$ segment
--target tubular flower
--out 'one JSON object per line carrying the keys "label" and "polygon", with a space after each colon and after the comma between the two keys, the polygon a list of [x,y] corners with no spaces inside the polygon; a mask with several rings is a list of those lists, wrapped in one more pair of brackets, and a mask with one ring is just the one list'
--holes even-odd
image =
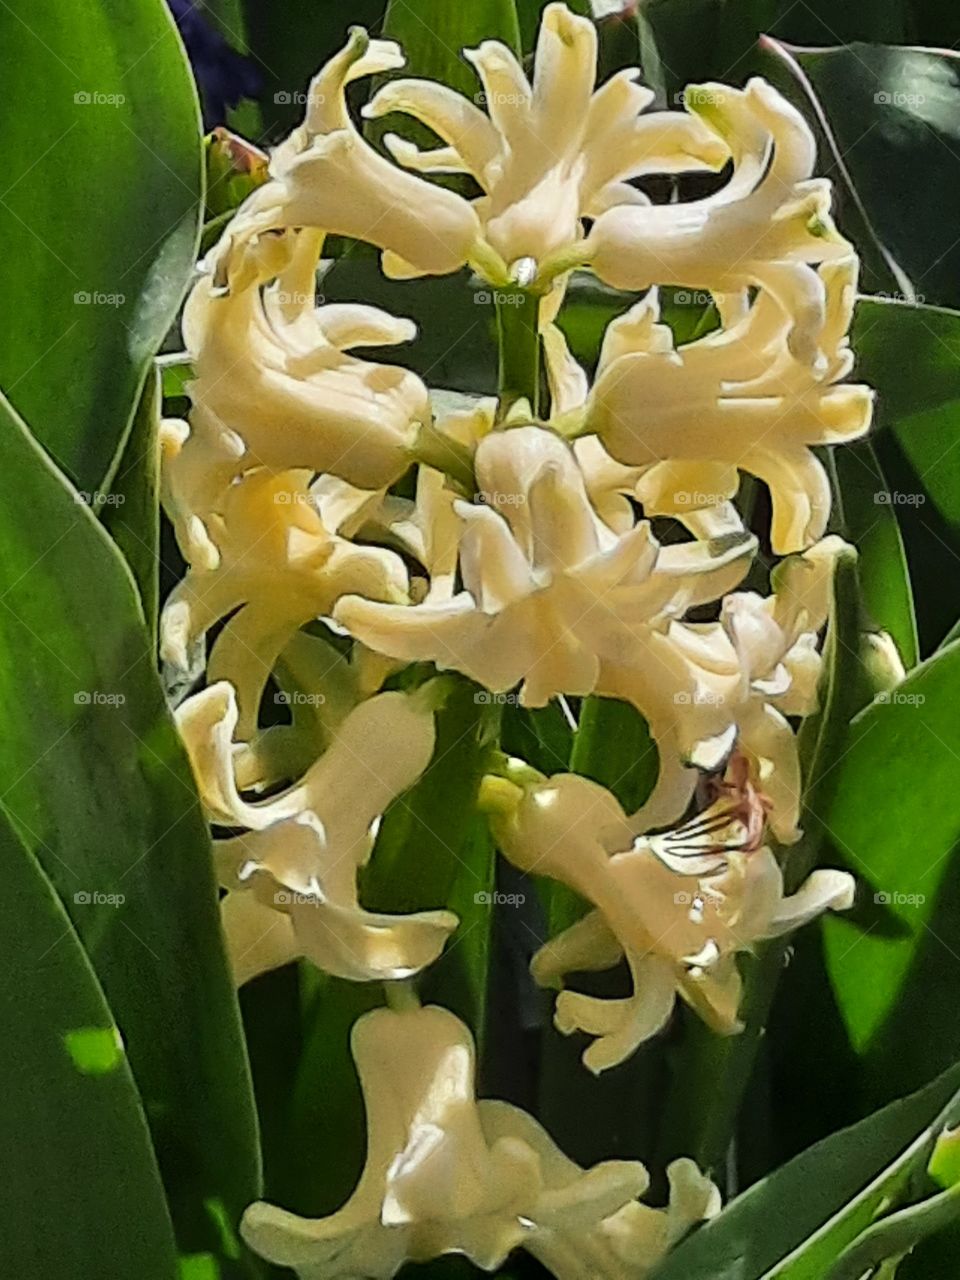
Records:
{"label": "tubular flower", "polygon": [[736,707],[738,749],[751,762],[755,776],[768,801],[768,819],[771,830],[780,844],[797,840],[801,789],[801,775],[796,736],[786,716],[805,717],[816,711],[822,659],[817,649],[818,635],[829,615],[832,576],[837,557],[851,550],[841,539],[829,536],[800,556],[788,557],[773,573],[774,594],[766,598],[753,593],[731,593],[722,604],[722,624],[736,651],[743,679]]}
{"label": "tubular flower", "polygon": [[552,3],[543,10],[531,84],[514,54],[504,44],[490,40],[465,53],[481,80],[483,109],[445,86],[419,79],[397,79],[386,82],[362,113],[375,118],[399,111],[411,114],[438,135],[444,145],[425,152],[391,134],[383,140],[399,163],[424,173],[466,173],[476,181],[484,193],[474,204],[486,243],[506,265],[528,258],[537,263],[568,250],[582,238],[581,220],[620,204],[633,205],[646,199],[626,181],[646,174],[722,166],[728,155],[727,145],[695,117],[674,111],[640,117],[655,95],[636,83],[637,69],[622,70],[596,91],[597,39],[594,23],[571,13],[564,4]]}
{"label": "tubular flower", "polygon": [[623,289],[644,290],[656,284],[677,285],[726,295],[757,286],[770,294],[790,321],[785,342],[799,361],[813,365],[817,357],[825,308],[824,282],[812,265],[850,255],[851,250],[830,222],[830,186],[826,180],[811,178],[816,158],[815,139],[802,117],[768,82],[755,77],[742,91],[719,83],[688,87],[684,103],[729,150],[733,170],[729,180],[718,192],[694,202],[662,205],[621,204],[599,215],[589,234],[585,254],[592,270],[607,283]]}
{"label": "tubular flower", "polygon": [[466,265],[475,249],[481,227],[472,206],[459,196],[400,169],[366,143],[351,120],[344,93],[348,84],[364,77],[398,69],[404,62],[400,47],[392,41],[371,40],[365,30],[354,27],[344,48],[322,68],[310,85],[305,121],[271,154],[270,180],[250,197],[233,220],[213,254],[215,282],[234,291],[244,289],[263,240],[281,229],[306,227],[360,239],[394,253],[419,272],[443,275]]}
{"label": "tubular flower", "polygon": [[228,891],[220,906],[228,950],[238,984],[303,955],[329,974],[356,980],[404,978],[437,959],[458,918],[448,911],[428,911],[402,916],[367,913],[359,904],[355,877],[371,853],[375,828],[387,806],[412,785],[428,765],[435,743],[433,716],[425,694],[385,693],[358,704],[334,730],[329,746],[298,781],[267,801],[249,802],[240,795],[237,778],[237,708],[232,686],[221,681],[189,699],[178,709],[177,720],[206,810],[214,824],[247,828],[243,835],[215,842],[215,860],[221,883]]}
{"label": "tubular flower", "polygon": [[364,1096],[368,1130],[366,1165],[355,1190],[340,1211],[319,1220],[305,1219],[264,1203],[253,1204],[244,1215],[240,1231],[251,1248],[268,1261],[293,1268],[302,1280],[390,1279],[408,1261],[423,1261],[458,1252],[485,1270],[496,1270],[514,1248],[522,1247],[539,1259],[559,1280],[639,1280],[662,1256],[671,1237],[718,1210],[717,1191],[687,1160],[672,1165],[672,1209],[658,1212],[636,1203],[648,1184],[646,1170],[638,1162],[606,1161],[586,1171],[565,1157],[535,1120],[511,1104],[475,1099],[475,1048],[467,1028],[447,1010],[432,1006],[396,1012],[382,1008],[363,1015],[353,1027],[352,1048]]}
{"label": "tubular flower", "polygon": [[[729,1034],[742,1029],[736,1017],[742,987],[734,956],[759,941],[791,931],[828,908],[845,909],[853,903],[854,882],[846,872],[815,870],[796,895],[784,897],[781,869],[769,848],[757,847],[757,829],[726,796],[682,828],[662,836],[634,839],[629,821],[612,794],[591,781],[573,774],[556,776],[528,790],[512,812],[492,817],[494,831],[503,854],[518,868],[560,880],[590,902],[596,909],[541,948],[531,964],[533,975],[540,985],[553,985],[567,972],[609,968],[625,957],[631,973],[634,994],[626,999],[603,999],[563,990],[556,1000],[555,1023],[564,1034],[582,1029],[595,1039],[582,1056],[586,1066],[597,1074],[623,1061],[666,1024],[679,994],[716,1031]],[[690,875],[675,871],[689,859]]]}
{"label": "tubular flower", "polygon": [[582,475],[570,448],[546,429],[523,427],[487,435],[476,448],[475,465],[482,503],[456,503],[462,526],[458,561],[465,590],[452,598],[411,606],[392,606],[352,597],[340,600],[334,616],[355,636],[374,649],[403,660],[429,660],[464,673],[495,691],[506,691],[521,682],[521,701],[536,707],[558,694],[605,692],[608,665],[620,684],[619,665],[652,662],[673,679],[685,679],[668,637],[671,622],[691,606],[717,598],[743,577],[756,543],[745,534],[720,551],[700,542],[661,548],[645,522],[618,536],[600,520],[589,501]]}
{"label": "tubular flower", "polygon": [[209,680],[229,679],[235,686],[241,711],[241,733],[247,737],[255,728],[262,694],[279,655],[301,626],[330,612],[341,595],[358,592],[384,601],[406,598],[407,574],[401,559],[388,550],[354,544],[327,531],[309,493],[310,471],[271,472],[256,470],[224,491],[219,512],[207,522],[218,554],[215,567],[191,568],[169,597],[161,619],[161,657],[182,669],[188,668],[191,650],[215,623],[233,613],[213,645],[209,661]]}
{"label": "tubular flower", "polygon": [[258,465],[280,470],[295,466],[334,473],[364,488],[377,488],[393,482],[410,466],[409,448],[420,425],[431,421],[426,387],[414,373],[396,366],[375,363],[347,354],[353,347],[397,345],[416,336],[414,324],[367,305],[331,304],[315,308],[315,274],[321,241],[314,235],[301,232],[274,283],[261,289],[257,284],[223,295],[207,275],[195,285],[184,312],[184,333],[196,376],[187,388],[192,401],[191,432],[171,463],[170,492],[188,495],[213,469],[220,482]]}
{"label": "tubular flower", "polygon": [[810,447],[853,440],[868,431],[872,408],[872,391],[861,385],[834,385],[849,373],[853,358],[846,341],[856,289],[856,261],[849,259],[822,267],[819,276],[827,296],[823,364],[813,368],[793,357],[788,346],[791,318],[772,294],[761,293],[740,323],[674,350],[668,328],[659,324],[655,300],[645,299],[620,321],[615,343],[606,344],[586,412],[586,429],[595,431],[614,458],[629,465],[652,467],[639,485],[647,513],[685,516],[691,509],[722,505],[736,493],[738,469],[756,475],[770,487],[773,510],[771,541],[777,554],[801,550],[823,535],[830,510],[830,491],[826,473]]}
{"label": "tubular flower", "polygon": [[[764,797],[770,830],[780,844],[793,843],[799,836],[801,777],[796,734],[787,717],[806,717],[816,711],[822,660],[816,643],[829,614],[832,575],[837,558],[850,550],[841,539],[829,536],[801,555],[786,558],[772,573],[773,594],[765,598],[754,592],[731,592],[722,602],[720,623],[672,628],[673,659],[680,658],[684,641],[697,655],[698,684],[691,690],[675,682],[670,703],[647,694],[646,712],[660,755],[660,773],[652,795],[633,818],[634,830],[643,832],[678,821],[692,799],[703,770],[716,770],[735,743]],[[629,698],[638,676],[629,668],[619,673],[619,685],[608,674],[608,690]],[[716,725],[726,725],[726,736],[709,738],[705,729],[711,710]]]}

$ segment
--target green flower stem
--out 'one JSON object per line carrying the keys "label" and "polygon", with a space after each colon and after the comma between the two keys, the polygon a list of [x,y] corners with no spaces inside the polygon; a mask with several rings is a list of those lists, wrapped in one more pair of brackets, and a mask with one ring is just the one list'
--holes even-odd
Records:
{"label": "green flower stem", "polygon": [[534,416],[539,413],[540,385],[540,339],[538,323],[540,296],[518,285],[513,285],[493,292],[496,309],[498,337],[500,416],[504,417],[518,400],[526,399]]}

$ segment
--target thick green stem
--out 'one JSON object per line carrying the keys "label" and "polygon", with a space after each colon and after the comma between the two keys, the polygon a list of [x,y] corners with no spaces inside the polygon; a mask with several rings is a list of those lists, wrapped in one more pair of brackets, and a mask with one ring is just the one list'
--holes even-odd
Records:
{"label": "thick green stem", "polygon": [[526,398],[535,417],[539,411],[540,367],[540,338],[538,324],[540,296],[517,285],[494,291],[498,332],[500,417],[504,417],[518,400]]}

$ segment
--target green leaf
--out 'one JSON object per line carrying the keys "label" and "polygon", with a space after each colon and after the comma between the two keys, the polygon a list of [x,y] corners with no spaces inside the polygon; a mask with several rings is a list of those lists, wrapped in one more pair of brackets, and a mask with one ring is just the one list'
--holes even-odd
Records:
{"label": "green leaf", "polygon": [[835,844],[875,887],[877,902],[897,924],[896,932],[877,926],[877,911],[866,928],[839,918],[825,921],[826,950],[833,984],[854,1047],[865,1053],[901,998],[905,982],[928,927],[960,835],[960,791],[955,783],[960,734],[955,708],[960,691],[960,646],[955,642],[915,669],[892,693],[882,695],[853,721],[846,743],[835,758],[830,802],[819,812]]}
{"label": "green leaf", "polygon": [[158,433],[161,410],[161,387],[159,370],[154,368],[149,372],[117,470],[110,495],[105,495],[103,522],[123,554],[136,581],[149,636],[156,637],[159,606],[159,557],[160,545],[159,472],[160,463]]}
{"label": "green leaf", "polygon": [[956,1118],[960,1104],[960,1066],[955,1066],[936,1082],[816,1144],[738,1197],[717,1217],[673,1250],[652,1280],[788,1280],[821,1280],[826,1266],[870,1221],[888,1195],[902,1190],[906,1180],[924,1165],[938,1133]]}
{"label": "green leaf", "polygon": [[181,1249],[186,1252],[210,1251],[224,1260],[223,1275],[229,1275],[230,1249],[222,1217],[232,1225],[258,1190],[258,1156],[248,1074],[235,996],[222,947],[209,840],[184,752],[165,707],[132,578],[114,544],[88,508],[60,477],[10,407],[1,403],[5,466],[0,470],[0,690],[5,708],[0,767],[7,782],[4,801],[26,846],[35,854],[62,898],[114,1012],[146,1110]]}
{"label": "green leaf", "polygon": [[0,386],[79,489],[91,492],[109,488],[109,476],[126,435],[150,361],[171,325],[193,268],[199,230],[202,184],[200,125],[195,90],[170,13],[162,0],[112,0],[44,5],[12,0],[0,6],[0,57],[7,108],[0,119],[0,149],[5,158],[4,197],[0,205],[0,235],[4,244],[0,285],[8,315],[16,317],[0,347]]}
{"label": "green leaf", "polygon": [[[960,250],[951,220],[943,216],[944,209],[960,205],[960,63],[956,52],[861,43],[826,49],[803,49],[769,43],[772,50],[780,54],[817,110],[840,174],[909,298],[948,305],[960,303]],[[897,199],[890,199],[891,175],[895,175]],[[885,39],[879,32],[870,31],[870,40]]]}
{"label": "green leaf", "polygon": [[876,432],[892,431],[915,470],[923,487],[893,494],[892,507],[923,507],[929,498],[946,521],[960,532],[960,361],[960,313],[943,308],[866,298],[858,302],[851,344],[857,355],[857,376],[877,389]]}
{"label": "green leaf", "polygon": [[68,1275],[74,1280],[117,1280],[134,1275],[143,1280],[175,1280],[176,1256],[171,1225],[142,1107],[103,993],[61,903],[34,857],[21,845],[4,814],[0,813],[0,854],[5,872],[0,917],[0,970],[4,975],[2,998],[4,1032],[0,1054],[0,1139],[4,1152],[4,1222],[0,1240],[0,1274],[27,1279]]}

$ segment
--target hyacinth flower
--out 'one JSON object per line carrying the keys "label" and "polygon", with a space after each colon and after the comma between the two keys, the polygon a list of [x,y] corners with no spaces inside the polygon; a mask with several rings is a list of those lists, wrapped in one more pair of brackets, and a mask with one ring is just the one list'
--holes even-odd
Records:
{"label": "hyacinth flower", "polygon": [[[631,68],[600,84],[595,25],[556,2],[545,6],[531,64],[494,39],[462,52],[479,79],[473,101],[440,84],[401,75],[402,49],[356,28],[312,81],[302,123],[270,154],[268,179],[245,199],[208,255],[186,305],[183,334],[193,369],[189,420],[161,428],[163,499],[188,567],[161,616],[162,657],[192,678],[209,637],[202,684],[175,712],[213,838],[226,950],[238,985],[290,963],[355,983],[386,983],[386,1006],[358,1018],[351,1037],[368,1123],[364,1171],[341,1209],[316,1219],[257,1202],[244,1213],[241,1236],[260,1256],[309,1280],[374,1280],[452,1253],[493,1272],[522,1249],[559,1280],[645,1280],[690,1229],[719,1213],[719,1191],[689,1158],[667,1165],[668,1205],[645,1204],[649,1175],[637,1160],[570,1160],[531,1114],[477,1095],[478,1048],[456,1011],[475,1016],[449,979],[468,951],[446,958],[493,907],[496,850],[522,875],[545,876],[587,904],[583,918],[539,937],[531,976],[556,994],[552,1015],[560,1032],[584,1034],[583,1064],[596,1075],[624,1063],[686,1004],[718,1036],[735,1037],[746,1009],[740,957],[853,900],[853,878],[791,851],[816,771],[801,765],[796,722],[820,709],[825,626],[836,649],[852,550],[832,535],[824,454],[869,429],[873,393],[849,381],[857,257],[831,224],[829,183],[814,177],[814,139],[800,115],[765,81],[691,88],[680,111],[659,111]],[[361,302],[317,306],[317,275],[329,235],[372,245],[385,275],[405,280],[469,270],[495,285],[500,361],[497,397],[441,390],[403,366],[414,324]],[[594,344],[561,311],[578,269],[637,294]],[[661,288],[705,290],[716,306],[685,342],[660,315]],[[379,150],[358,126],[399,112],[436,135],[423,148],[388,134]],[[692,174],[710,195],[652,203],[647,177]],[[617,999],[587,994],[571,974],[618,969],[629,984]],[[507,754],[533,744],[562,760],[551,777]],[[719,1063],[752,1053],[753,1036],[710,1045]],[[717,1154],[680,1141],[669,1151],[718,1168]],[[655,781],[637,758],[648,732],[659,762]],[[431,966],[431,1006],[421,1008],[412,983]],[[755,479],[769,490],[773,513],[747,499]],[[325,983],[316,990],[317,1029],[328,1031]],[[700,1036],[682,1035],[680,1053],[699,1053]],[[555,923],[565,899],[544,886]],[[378,993],[351,992],[370,1009]]]}
{"label": "hyacinth flower", "polygon": [[501,851],[518,869],[562,881],[596,908],[543,947],[532,961],[532,974],[541,985],[556,985],[566,972],[610,968],[626,957],[634,990],[629,998],[605,999],[563,990],[557,998],[554,1021],[561,1032],[585,1031],[594,1039],[582,1056],[585,1065],[596,1074],[619,1064],[666,1025],[679,995],[717,1032],[730,1035],[742,1029],[737,1016],[742,987],[735,956],[763,940],[790,932],[826,910],[852,906],[855,882],[847,872],[815,870],[796,894],[784,897],[782,872],[771,850],[760,843],[764,823],[757,820],[757,796],[744,790],[750,803],[746,810],[726,793],[710,808],[669,835],[634,838],[631,821],[609,791],[588,779],[570,773],[549,778],[493,810],[491,823]]}
{"label": "hyacinth flower", "polygon": [[801,550],[823,536],[831,510],[829,481],[812,447],[855,440],[869,430],[873,394],[863,385],[841,383],[853,365],[847,337],[856,293],[856,260],[849,258],[820,268],[826,297],[822,363],[812,367],[795,358],[787,346],[793,318],[771,294],[760,293],[740,323],[675,349],[669,328],[659,323],[656,297],[651,294],[608,328],[594,384],[580,408],[565,412],[583,423],[579,429],[595,433],[615,460],[643,471],[634,487],[648,515],[670,515],[689,523],[692,512],[723,510],[737,492],[739,471],[751,473],[769,485],[773,510],[771,541],[778,555]]}
{"label": "hyacinth flower", "polygon": [[214,566],[191,568],[166,601],[161,620],[161,656],[179,670],[188,670],[192,651],[216,622],[229,618],[209,652],[208,677],[212,682],[227,678],[234,685],[241,713],[241,733],[247,737],[255,728],[263,691],[281,653],[303,625],[328,614],[342,595],[360,591],[377,600],[406,599],[407,574],[401,558],[387,549],[357,545],[328,531],[309,494],[310,471],[272,473],[261,469],[250,473],[224,491],[219,512],[207,522],[218,552]]}
{"label": "hyacinth flower", "polygon": [[444,274],[465,265],[479,249],[479,219],[467,201],[399,169],[365,141],[350,117],[345,97],[346,86],[359,79],[395,70],[403,65],[403,53],[394,41],[372,40],[362,28],[353,28],[345,47],[324,66],[311,83],[304,122],[271,154],[270,179],[246,202],[226,230],[211,259],[216,285],[239,290],[249,278],[250,264],[279,229],[306,227],[362,239],[395,253],[417,269],[432,274]]}
{"label": "hyacinth flower", "polygon": [[637,1203],[649,1183],[644,1165],[633,1161],[606,1161],[586,1171],[562,1154],[545,1131],[530,1115],[505,1102],[477,1100],[475,1092],[475,1048],[468,1029],[446,1009],[429,1006],[367,1012],[353,1025],[352,1048],[364,1097],[368,1134],[366,1163],[356,1188],[342,1208],[327,1218],[307,1219],[265,1203],[255,1203],[245,1212],[240,1231],[253,1250],[270,1262],[293,1268],[301,1280],[390,1280],[407,1261],[422,1262],[450,1253],[461,1253],[482,1269],[494,1271],[514,1248],[523,1248],[543,1263],[558,1280],[641,1280],[659,1261],[671,1243],[719,1209],[718,1191],[687,1159],[671,1165],[671,1207],[657,1211]]}
{"label": "hyacinth flower", "polygon": [[602,213],[591,228],[583,257],[602,280],[621,289],[641,291],[663,283],[715,293],[728,320],[743,308],[742,291],[756,287],[770,294],[790,321],[785,344],[798,361],[812,365],[818,360],[826,306],[825,284],[815,265],[851,256],[851,250],[830,221],[830,184],[812,176],[816,159],[816,140],[800,114],[767,81],[754,77],[742,91],[720,83],[689,86],[683,102],[729,150],[733,174],[716,193],[688,203],[660,205],[619,205]]}
{"label": "hyacinth flower", "polygon": [[[569,447],[550,432],[536,427],[520,427],[487,435],[476,448],[475,465],[482,503],[457,502],[455,509],[461,520],[460,571],[465,590],[452,598],[406,608],[347,596],[335,607],[335,616],[352,634],[373,648],[398,659],[428,658],[442,667],[461,671],[494,691],[507,691],[520,683],[522,703],[539,707],[558,694],[586,694],[628,687],[642,709],[656,715],[656,703],[695,686],[698,642],[693,633],[674,634],[670,625],[692,606],[718,598],[744,575],[756,543],[746,534],[716,548],[699,542],[660,547],[644,521],[618,535],[601,521],[589,501],[583,476]],[[651,673],[644,681],[644,662]]]}
{"label": "hyacinth flower", "polygon": [[[238,984],[304,955],[325,972],[356,981],[405,978],[436,959],[457,923],[457,917],[444,909],[399,916],[364,911],[358,900],[357,875],[369,858],[377,824],[388,805],[415,783],[428,764],[436,741],[429,694],[384,693],[359,703],[335,730],[327,747],[300,778],[268,800],[247,801],[239,791],[237,773],[237,704],[232,686],[221,681],[189,699],[178,709],[177,720],[206,810],[216,825],[247,828],[243,835],[215,841],[214,856],[220,882],[227,892],[220,906],[230,959]],[[247,783],[271,780],[258,778],[255,762],[246,761]]]}
{"label": "hyacinth flower", "polygon": [[[405,78],[389,80],[362,111],[368,119],[405,111],[435,132],[445,145],[425,152],[391,134],[383,141],[400,164],[422,173],[468,173],[485,193],[474,204],[486,243],[506,265],[530,258],[538,264],[568,251],[582,238],[582,222],[620,204],[644,203],[642,193],[627,180],[647,175],[723,166],[728,147],[695,117],[678,111],[642,115],[654,100],[653,92],[636,83],[639,73],[635,67],[621,71],[597,89],[597,30],[591,21],[554,2],[543,9],[531,83],[513,52],[498,41],[484,41],[478,48],[463,51],[481,79],[482,91],[474,102],[435,82]],[[399,262],[392,269],[409,274]]]}
{"label": "hyacinth flower", "polygon": [[282,470],[296,465],[339,475],[363,488],[377,488],[396,480],[410,464],[409,451],[419,428],[431,418],[426,388],[417,376],[399,366],[374,363],[349,354],[351,348],[392,346],[413,339],[416,326],[372,306],[344,304],[315,305],[315,276],[323,238],[311,233],[302,233],[271,244],[275,256],[257,270],[277,277],[261,289],[258,273],[246,287],[223,294],[207,274],[196,284],[184,312],[184,336],[195,374],[187,389],[192,402],[191,431],[179,455],[178,467],[191,483],[190,469],[209,470],[211,459],[221,455],[221,474],[229,478],[256,464]]}

